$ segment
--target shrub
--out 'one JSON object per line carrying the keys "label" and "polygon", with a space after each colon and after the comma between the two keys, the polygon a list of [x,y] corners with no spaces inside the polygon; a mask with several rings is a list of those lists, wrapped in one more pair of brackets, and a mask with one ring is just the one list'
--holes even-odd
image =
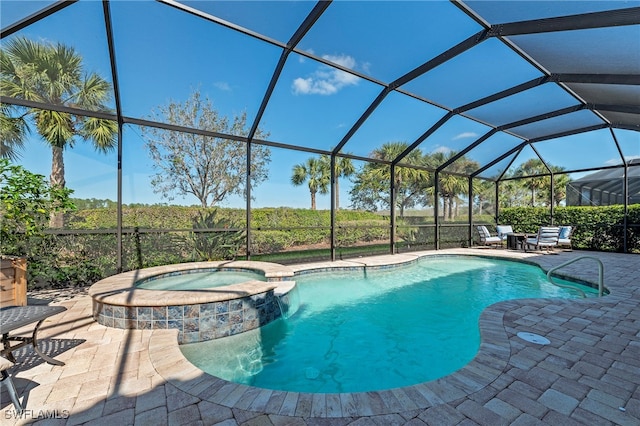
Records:
{"label": "shrub", "polygon": [[293,246],[294,241],[293,236],[290,232],[275,230],[265,230],[252,233],[251,252],[256,254],[273,253],[282,251]]}
{"label": "shrub", "polygon": [[[592,250],[613,251],[621,252],[624,248],[624,209],[622,205],[613,206],[577,206],[559,207],[554,210],[554,224],[559,225],[571,225],[575,227],[572,237],[573,248]],[[550,224],[550,214],[547,208],[537,208],[518,207],[514,208],[505,208],[500,211],[498,223],[511,224],[517,232],[536,232],[539,226]],[[627,220],[630,226],[627,236],[627,246],[631,252],[640,252],[640,205],[629,205]]]}
{"label": "shrub", "polygon": [[340,222],[336,230],[336,244],[340,247],[346,247],[356,245],[360,243],[367,243],[385,240],[389,239],[389,222],[378,220],[352,220],[350,221],[344,221]]}
{"label": "shrub", "polygon": [[64,212],[75,208],[69,197],[73,190],[65,188],[51,187],[43,175],[35,174],[18,165],[13,165],[6,159],[0,159],[0,232],[0,253],[22,256],[29,255],[30,245],[37,244],[38,239],[44,237],[44,232],[48,225],[50,214],[57,212]]}
{"label": "shrub", "polygon": [[[198,212],[198,216],[193,221],[193,230],[201,232],[192,232],[189,243],[193,244],[194,249],[200,260],[233,260],[239,251],[245,238],[244,232],[239,225],[231,220],[221,217],[218,209]],[[204,232],[208,230],[214,230],[211,232]]]}

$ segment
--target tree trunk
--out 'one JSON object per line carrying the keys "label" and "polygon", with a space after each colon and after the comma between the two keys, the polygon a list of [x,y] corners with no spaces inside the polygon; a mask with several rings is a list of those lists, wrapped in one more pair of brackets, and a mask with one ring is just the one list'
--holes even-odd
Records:
{"label": "tree trunk", "polygon": [[311,191],[311,210],[316,210],[316,192]]}
{"label": "tree trunk", "polygon": [[531,199],[532,207],[535,207],[535,190],[532,186],[531,191]]}
{"label": "tree trunk", "polygon": [[[63,148],[55,146],[52,146],[52,169],[50,177],[50,186],[55,187],[64,188],[66,184],[65,179],[65,174],[63,152]],[[52,212],[50,218],[50,228],[62,228],[64,225],[64,215],[60,212]]]}
{"label": "tree trunk", "polygon": [[449,219],[452,220],[453,220],[454,214],[453,216],[454,211],[453,213],[454,202],[453,197],[452,195],[450,198],[449,196]]}
{"label": "tree trunk", "polygon": [[448,207],[447,201],[447,197],[443,196],[442,198],[443,204],[443,211],[442,215],[443,219],[446,219],[447,215],[447,205]]}
{"label": "tree trunk", "polygon": [[338,211],[339,209],[339,179],[340,178],[336,177],[335,188],[336,191],[335,196],[335,210]]}

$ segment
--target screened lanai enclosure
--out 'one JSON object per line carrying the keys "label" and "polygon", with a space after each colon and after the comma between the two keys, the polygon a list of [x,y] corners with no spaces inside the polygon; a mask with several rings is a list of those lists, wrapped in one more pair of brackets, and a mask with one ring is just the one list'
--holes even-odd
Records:
{"label": "screened lanai enclosure", "polygon": [[[531,228],[506,212],[526,208],[536,212],[537,224],[574,224],[583,248],[638,252],[640,237],[637,186],[640,152],[640,1],[89,1],[5,1],[1,6],[2,92],[2,157],[71,190],[76,209],[51,215],[47,239],[29,247],[53,263],[104,274],[162,263],[225,257],[283,262],[474,245],[476,224],[504,223]],[[611,209],[590,215],[569,200],[583,178],[600,174],[616,175],[611,184],[616,195],[606,200]],[[584,216],[602,218],[584,224]]]}
{"label": "screened lanai enclosure", "polygon": [[[567,205],[610,205],[623,204],[625,199],[624,185],[626,181],[627,193],[627,199],[629,204],[640,204],[640,168],[628,168],[625,176],[625,169],[617,168],[598,171],[587,175],[571,182],[567,186]],[[640,159],[631,159],[629,164],[640,163]]]}

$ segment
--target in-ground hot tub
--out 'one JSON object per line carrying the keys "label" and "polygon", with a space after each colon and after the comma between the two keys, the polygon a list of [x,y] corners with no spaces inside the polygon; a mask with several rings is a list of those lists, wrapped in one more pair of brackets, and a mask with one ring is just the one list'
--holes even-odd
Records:
{"label": "in-ground hot tub", "polygon": [[[291,280],[294,274],[288,267],[273,263],[249,261],[200,262],[168,265],[131,271],[105,278],[91,286],[89,293],[93,300],[93,318],[104,326],[127,329],[178,329],[178,343],[191,343],[224,337],[257,328],[274,320],[282,315],[278,298],[287,298],[288,293],[295,287],[295,282]],[[159,277],[187,275],[195,276],[199,272],[215,273],[215,271],[251,272],[260,274],[264,280],[251,279],[243,282],[206,288],[183,290],[154,290],[138,287],[139,282],[147,285]]]}

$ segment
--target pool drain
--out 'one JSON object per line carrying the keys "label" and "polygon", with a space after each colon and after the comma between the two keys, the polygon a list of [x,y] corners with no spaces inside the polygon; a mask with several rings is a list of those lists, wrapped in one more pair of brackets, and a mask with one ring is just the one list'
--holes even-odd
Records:
{"label": "pool drain", "polygon": [[550,340],[545,337],[539,335],[534,333],[526,332],[519,332],[518,331],[517,336],[526,341],[531,343],[543,345],[546,345],[550,343]]}

